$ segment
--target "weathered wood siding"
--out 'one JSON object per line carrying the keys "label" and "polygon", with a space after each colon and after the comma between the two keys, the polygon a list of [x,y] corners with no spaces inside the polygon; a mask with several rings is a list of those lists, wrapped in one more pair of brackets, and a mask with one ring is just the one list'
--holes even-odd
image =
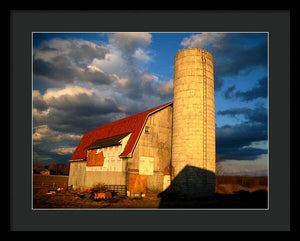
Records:
{"label": "weathered wood siding", "polygon": [[85,185],[85,181],[86,165],[86,161],[75,161],[70,163],[70,171],[69,175],[68,186],[73,185],[73,188],[77,188],[84,187]]}
{"label": "weathered wood siding", "polygon": [[[147,193],[157,193],[163,191],[164,183],[164,175],[170,175],[171,147],[172,116],[172,107],[170,106],[153,114],[149,116],[143,129],[140,137],[134,150],[132,158],[128,158],[128,172],[130,176],[131,172],[133,174],[145,175],[145,176],[147,180],[142,183],[147,183]],[[153,173],[147,175],[140,170],[146,168],[141,168],[141,164],[145,159],[145,163],[149,159],[149,163],[146,165],[151,165],[151,160],[153,157]],[[134,191],[134,188],[129,186],[128,190]],[[127,184],[135,183],[136,182],[131,182]],[[140,191],[139,187],[136,191]]]}

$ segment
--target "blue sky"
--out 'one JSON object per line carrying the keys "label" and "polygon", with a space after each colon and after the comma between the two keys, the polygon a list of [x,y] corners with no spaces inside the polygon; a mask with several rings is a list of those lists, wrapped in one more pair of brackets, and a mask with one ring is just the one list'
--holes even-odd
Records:
{"label": "blue sky", "polygon": [[140,32],[129,33],[33,33],[33,141],[34,161],[43,164],[54,162],[66,162],[71,155],[83,134],[101,125],[173,100],[174,55],[181,49],[193,47],[205,49],[211,52],[214,58],[216,131],[216,139],[218,160],[225,174],[265,175],[267,171],[267,158],[268,76],[268,33],[144,33]]}

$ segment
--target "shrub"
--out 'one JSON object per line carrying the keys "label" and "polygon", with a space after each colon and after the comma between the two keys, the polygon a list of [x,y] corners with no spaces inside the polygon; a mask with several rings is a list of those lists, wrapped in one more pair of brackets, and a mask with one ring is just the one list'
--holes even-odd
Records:
{"label": "shrub", "polygon": [[103,192],[108,190],[103,183],[98,183],[92,186],[94,187],[91,188],[91,192]]}

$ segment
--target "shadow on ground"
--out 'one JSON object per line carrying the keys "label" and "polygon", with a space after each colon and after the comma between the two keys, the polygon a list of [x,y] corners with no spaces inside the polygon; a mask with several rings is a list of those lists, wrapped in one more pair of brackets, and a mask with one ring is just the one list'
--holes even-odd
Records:
{"label": "shadow on ground", "polygon": [[231,194],[227,194],[215,193],[215,173],[194,166],[186,165],[176,177],[172,181],[170,186],[164,191],[157,196],[160,198],[159,208],[267,208],[268,202],[268,192],[265,190],[258,190],[252,191],[240,190]]}
{"label": "shadow on ground", "polygon": [[178,198],[168,194],[164,193],[160,194],[160,201],[159,208],[219,208],[259,208],[264,209],[268,207],[268,192],[264,190],[259,190],[254,192],[244,191],[239,191],[232,194],[219,194],[217,193],[210,197],[205,197],[194,199],[187,200],[189,199]]}

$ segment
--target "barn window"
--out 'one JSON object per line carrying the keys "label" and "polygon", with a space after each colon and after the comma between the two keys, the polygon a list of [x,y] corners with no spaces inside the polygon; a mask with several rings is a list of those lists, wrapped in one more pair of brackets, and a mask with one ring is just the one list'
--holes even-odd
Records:
{"label": "barn window", "polygon": [[145,126],[145,133],[147,133],[148,135],[150,127],[149,126]]}
{"label": "barn window", "polygon": [[149,157],[141,156],[140,159],[139,170],[139,174],[142,175],[153,175],[154,163],[154,159],[153,157]]}

